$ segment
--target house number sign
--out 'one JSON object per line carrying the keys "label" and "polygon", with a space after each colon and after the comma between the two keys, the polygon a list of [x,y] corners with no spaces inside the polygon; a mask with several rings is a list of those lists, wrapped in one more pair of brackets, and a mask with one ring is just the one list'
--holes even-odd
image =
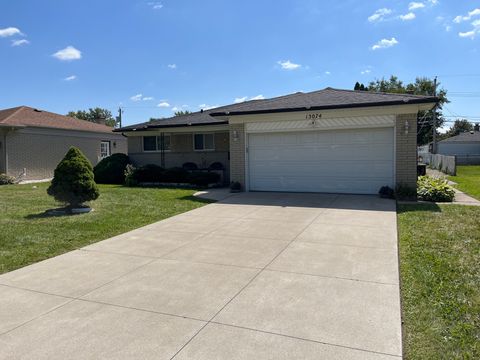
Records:
{"label": "house number sign", "polygon": [[305,119],[310,120],[314,120],[319,119],[323,116],[322,115],[321,113],[310,113],[305,115]]}

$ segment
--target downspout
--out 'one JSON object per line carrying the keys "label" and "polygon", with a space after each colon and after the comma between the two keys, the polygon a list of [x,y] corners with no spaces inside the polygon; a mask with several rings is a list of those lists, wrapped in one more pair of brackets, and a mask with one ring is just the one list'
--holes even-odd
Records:
{"label": "downspout", "polygon": [[3,146],[4,164],[4,170],[6,175],[8,175],[8,164],[7,145],[7,135],[8,129],[5,129],[5,131],[3,131]]}

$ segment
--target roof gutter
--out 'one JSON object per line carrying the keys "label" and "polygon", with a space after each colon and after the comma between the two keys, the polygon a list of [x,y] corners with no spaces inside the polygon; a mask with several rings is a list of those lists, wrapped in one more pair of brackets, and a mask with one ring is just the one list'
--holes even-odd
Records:
{"label": "roof gutter", "polygon": [[439,101],[439,97],[430,97],[432,98],[419,99],[415,99],[403,101],[390,101],[386,102],[364,103],[355,104],[335,105],[329,105],[305,107],[286,108],[272,109],[258,110],[240,111],[235,111],[213,112],[208,115],[213,117],[218,116],[247,115],[290,112],[309,111],[322,110],[343,109],[356,108],[369,107],[386,106],[403,105],[422,104],[433,103],[437,104]]}
{"label": "roof gutter", "polygon": [[228,124],[228,121],[214,121],[216,122],[200,123],[193,123],[195,124],[190,123],[182,124],[160,125],[146,125],[133,128],[124,128],[114,129],[113,132],[123,132],[142,131],[150,129],[169,128],[190,127],[200,126],[221,125]]}

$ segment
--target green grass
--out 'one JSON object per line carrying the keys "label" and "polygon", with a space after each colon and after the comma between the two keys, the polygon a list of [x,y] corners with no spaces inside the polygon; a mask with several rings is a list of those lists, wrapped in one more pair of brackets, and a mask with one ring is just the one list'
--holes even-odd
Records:
{"label": "green grass", "polygon": [[400,205],[398,215],[402,305],[404,340],[404,354],[406,359],[480,359],[480,207],[453,205],[420,204],[422,205]]}
{"label": "green grass", "polygon": [[480,200],[480,165],[472,165],[468,166],[457,166],[457,176],[449,176],[448,179],[455,182],[459,185],[455,185],[455,187],[473,197]]}
{"label": "green grass", "polygon": [[52,198],[46,194],[47,183],[32,185],[9,185],[0,187],[0,274],[34,263],[142,226],[204,205],[207,201],[193,197],[194,190],[146,188],[131,188],[113,185],[100,185],[100,198],[90,204],[96,210],[88,214],[64,216],[45,216],[45,210],[60,207]]}

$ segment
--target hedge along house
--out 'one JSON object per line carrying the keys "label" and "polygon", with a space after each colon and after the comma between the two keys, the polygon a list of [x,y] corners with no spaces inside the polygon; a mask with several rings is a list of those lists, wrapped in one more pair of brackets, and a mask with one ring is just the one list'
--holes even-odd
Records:
{"label": "hedge along house", "polygon": [[0,173],[5,173],[20,180],[42,180],[52,178],[54,170],[57,165],[72,146],[78,147],[94,166],[103,158],[117,152],[127,153],[127,139],[119,134],[113,133],[111,127],[24,106],[0,110]]}
{"label": "hedge along house", "polygon": [[416,152],[417,112],[432,109],[437,101],[436,97],[343,90],[328,88],[323,90],[307,93],[298,93],[269,99],[249,101],[176,117],[131,126],[115,130],[123,132],[128,138],[130,158],[137,164],[154,163],[168,167],[181,166],[187,162],[196,163],[198,167],[207,167],[214,162],[222,162],[229,171],[229,180],[239,182],[246,191],[328,192],[335,193],[376,194],[382,186],[394,187],[398,184],[416,187]]}

